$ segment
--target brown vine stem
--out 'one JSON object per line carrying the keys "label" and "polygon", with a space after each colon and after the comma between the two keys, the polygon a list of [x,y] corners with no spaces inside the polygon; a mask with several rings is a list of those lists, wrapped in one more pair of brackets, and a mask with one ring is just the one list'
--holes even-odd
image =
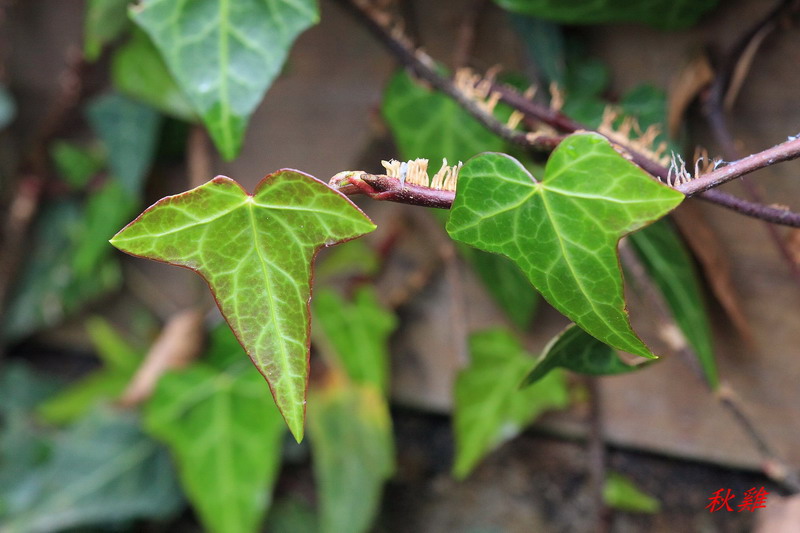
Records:
{"label": "brown vine stem", "polygon": [[725,183],[774,164],[795,159],[800,157],[800,136],[798,136],[758,153],[750,155],[674,187],[688,196],[696,195]]}
{"label": "brown vine stem", "polygon": [[[418,77],[451,98],[488,129],[505,140],[528,149],[550,151],[560,142],[560,137],[542,137],[511,129],[485,110],[479,104],[459,90],[451,80],[438,73],[432,59],[427,55],[413,49],[402,34],[389,28],[386,15],[376,9],[366,0],[334,0],[351,13],[404,65]],[[748,216],[787,226],[800,227],[800,213],[751,202],[716,191],[703,190],[697,197]],[[590,129],[555,110],[528,100],[521,94],[510,87],[494,84],[491,91],[499,93],[501,100],[523,113],[526,117],[533,118],[566,133]],[[668,169],[626,146],[626,151],[630,153],[633,161],[655,177],[663,181],[668,177]]]}
{"label": "brown vine stem", "polygon": [[585,376],[584,381],[588,392],[589,410],[588,453],[590,485],[595,513],[596,533],[607,533],[611,530],[613,516],[612,509],[605,503],[604,494],[604,486],[606,481],[607,453],[604,436],[603,421],[604,407],[601,388],[597,376]]}

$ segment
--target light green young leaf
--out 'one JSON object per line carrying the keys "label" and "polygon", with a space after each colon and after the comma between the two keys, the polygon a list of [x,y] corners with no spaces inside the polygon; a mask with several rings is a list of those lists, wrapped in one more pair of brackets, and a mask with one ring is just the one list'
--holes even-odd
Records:
{"label": "light green young leaf", "polygon": [[278,406],[297,440],[302,438],[308,373],[309,339],[308,333],[312,259],[319,248],[358,237],[375,229],[375,225],[348,199],[311,176],[292,170],[281,170],[264,178],[251,196],[230,178],[219,177],[193,190],[163,199],[153,205],[112,239],[112,244],[127,253],[185,267],[198,272],[208,283],[224,316],[250,357],[269,383]]}
{"label": "light green young leaf", "polygon": [[551,373],[529,388],[520,389],[519,384],[534,364],[532,359],[522,348],[514,336],[506,331],[498,329],[473,334],[470,338],[470,365],[458,374],[455,386],[455,412],[454,416],[456,455],[453,471],[454,477],[464,479],[486,455],[518,434],[545,410],[565,408],[568,404],[568,393],[563,375],[557,371]]}
{"label": "light green young leaf", "polygon": [[313,466],[320,503],[320,533],[363,533],[369,530],[378,509],[383,484],[394,473],[394,449],[390,416],[386,401],[380,391],[371,385],[358,385],[348,382],[344,376],[333,374],[332,378],[319,389],[313,390],[309,400],[309,428],[313,457]]}
{"label": "light green young leaf", "polygon": [[84,33],[84,56],[90,62],[94,62],[99,58],[104,46],[121,35],[130,23],[127,14],[127,7],[130,0],[87,0],[85,12]]}
{"label": "light green young leaf", "polygon": [[388,340],[391,333],[396,327],[397,321],[394,315],[380,306],[374,287],[363,287],[356,292],[352,301],[347,301],[332,290],[323,290],[315,294],[313,301],[314,317],[323,333],[321,341],[330,345],[328,351],[342,367],[350,379],[357,384],[371,384],[384,393],[388,393],[389,379],[389,359]]}
{"label": "light green young leaf", "polygon": [[187,2],[179,0],[144,0],[132,10],[132,17],[150,36],[164,58],[168,67],[204,122],[223,157],[233,159],[240,151],[247,122],[281,68],[296,37],[319,20],[317,0],[209,0],[202,2]]}
{"label": "light green young leaf", "polygon": [[630,242],[663,295],[677,323],[696,353],[709,385],[715,390],[718,385],[718,376],[714,354],[712,335],[707,311],[698,279],[691,256],[676,232],[667,221],[662,220],[643,230],[630,235]]}
{"label": "light green young leaf", "polygon": [[130,521],[139,518],[163,519],[179,511],[182,501],[175,474],[166,451],[142,432],[135,414],[99,410],[72,426],[53,442],[52,455],[46,463],[18,481],[9,494],[4,495],[4,515],[0,520],[2,533],[41,533]]}
{"label": "light green young leaf", "polygon": [[197,121],[197,115],[192,105],[174,80],[158,51],[146,33],[136,27],[128,41],[115,52],[111,67],[113,84],[118,91],[150,105],[169,116],[192,122]]}
{"label": "light green young leaf", "polygon": [[684,199],[682,194],[656,181],[617,152],[604,137],[596,134],[575,134],[564,140],[549,158],[543,180],[537,181],[519,162],[504,154],[489,153],[472,158],[461,171],[447,229],[452,238],[483,250],[503,254],[515,262],[549,303],[593,336],[615,348],[646,357],[655,357],[632,330],[625,307],[617,247],[621,237],[644,226],[669,212]]}
{"label": "light green young leaf", "polygon": [[119,397],[128,385],[143,358],[143,352],[131,346],[110,324],[100,317],[93,317],[86,322],[87,329],[97,354],[104,364],[103,368],[83,378],[40,405],[36,411],[42,419],[53,424],[64,424],[72,422],[83,416],[101,401],[112,401]]}
{"label": "light green young leaf", "polygon": [[113,177],[117,179],[128,194],[138,198],[141,193],[144,179],[149,171],[154,157],[162,118],[153,108],[129,99],[119,94],[111,93],[99,97],[90,103],[88,110],[88,117],[94,131],[103,142],[108,152],[108,162]]}
{"label": "light green young leaf", "polygon": [[179,467],[180,478],[185,491],[207,530],[217,533],[248,533],[257,531],[271,502],[272,489],[279,470],[285,426],[258,373],[246,362],[241,348],[228,327],[221,325],[212,334],[210,352],[218,354],[207,363],[197,363],[188,369],[164,374],[145,409],[145,426],[150,433],[169,445]]}
{"label": "light green young leaf", "polygon": [[653,0],[646,2],[631,0],[569,1],[556,0],[495,0],[496,3],[507,10],[552,20],[565,24],[595,24],[625,22],[643,22],[662,29],[677,29],[691,26],[705,13],[717,4],[717,0]]}
{"label": "light green young leaf", "polygon": [[623,511],[654,514],[659,512],[661,507],[660,502],[651,496],[643,492],[629,479],[615,472],[610,472],[607,478],[603,491],[603,497],[605,502],[609,507]]}
{"label": "light green young leaf", "polygon": [[612,375],[630,372],[641,368],[646,365],[635,366],[624,363],[617,355],[615,350],[591,336],[573,324],[567,328],[560,334],[552,339],[546,347],[533,368],[523,381],[522,386],[531,385],[545,376],[552,370],[558,367],[565,368],[578,373],[592,375]]}
{"label": "light green young leaf", "polygon": [[[399,72],[391,80],[385,92],[383,102],[383,114],[391,129],[403,159],[425,158],[430,160],[431,167],[436,167],[444,157],[452,164],[467,160],[480,152],[489,151],[502,151],[508,148],[504,141],[489,131],[451,99],[438,92],[429,90],[417,84],[404,72]],[[538,295],[521,272],[505,258],[476,250],[463,252],[483,281],[487,289],[516,325],[523,328],[529,324],[538,304]]]}

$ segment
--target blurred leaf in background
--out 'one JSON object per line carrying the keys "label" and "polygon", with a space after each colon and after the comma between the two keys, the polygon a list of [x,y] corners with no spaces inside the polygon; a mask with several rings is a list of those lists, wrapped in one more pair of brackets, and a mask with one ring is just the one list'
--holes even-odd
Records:
{"label": "blurred leaf in background", "polygon": [[106,159],[101,148],[97,146],[82,146],[75,143],[62,140],[57,140],[50,146],[50,155],[56,170],[60,178],[69,184],[72,189],[80,190],[87,186],[92,178],[96,176],[104,167],[106,163]]}
{"label": "blurred leaf in background", "polygon": [[374,385],[357,385],[336,371],[331,371],[326,382],[311,390],[309,397],[308,419],[309,433],[312,448],[314,473],[320,504],[319,514],[320,532],[325,533],[362,533],[368,531],[378,510],[383,484],[394,473],[394,446],[388,406],[380,391]]}
{"label": "blurred leaf in background", "polygon": [[519,385],[534,363],[532,357],[524,351],[515,337],[508,331],[497,329],[473,334],[470,338],[470,365],[459,373],[455,386],[455,401],[454,426],[456,445],[456,456],[452,474],[459,479],[464,479],[485,456],[506,441],[514,437],[546,410],[566,408],[569,400],[566,383],[563,374],[558,371],[553,371],[530,388],[520,389]]}
{"label": "blurred leaf in background", "polygon": [[3,532],[37,533],[104,524],[120,525],[138,518],[164,519],[176,513],[182,507],[182,498],[173,469],[166,451],[141,431],[135,414],[108,410],[96,410],[50,442],[51,451],[47,459],[18,479],[3,496],[2,507]]}
{"label": "blurred leaf in background", "polygon": [[102,53],[103,47],[120,36],[128,27],[130,23],[127,13],[128,4],[130,0],[87,0],[86,4],[84,28],[84,57],[91,62],[96,61]]}
{"label": "blurred leaf in background", "polygon": [[182,485],[205,527],[214,533],[248,533],[257,530],[270,504],[282,454],[282,441],[287,429],[262,377],[254,367],[226,324],[221,324],[212,333],[207,358],[186,369],[167,373],[161,379],[145,410],[145,424],[147,431],[168,445],[178,465]]}
{"label": "blurred leaf in background", "polygon": [[171,117],[193,122],[197,120],[197,115],[191,103],[174,80],[158,50],[143,30],[135,28],[127,42],[116,50],[112,62],[112,82],[119,92],[148,104]]}
{"label": "blurred leaf in background", "polygon": [[108,164],[112,177],[119,181],[125,191],[136,199],[141,196],[144,180],[152,165],[162,121],[161,115],[152,108],[116,93],[109,93],[96,98],[89,104],[88,111],[89,121],[93,129],[105,146],[108,154]]}
{"label": "blurred leaf in background", "polygon": [[93,317],[86,321],[86,328],[97,355],[103,363],[103,367],[66,388],[39,406],[37,411],[42,419],[52,424],[63,424],[72,422],[83,416],[100,402],[116,400],[124,391],[143,359],[144,351],[132,346],[106,321],[99,317]]}
{"label": "blurred leaf in background", "polygon": [[12,96],[6,87],[0,84],[0,130],[4,129],[7,126],[13,121],[16,115],[16,105]]}
{"label": "blurred leaf in background", "polygon": [[331,289],[317,291],[313,300],[314,319],[325,334],[319,337],[321,343],[328,342],[337,362],[341,364],[351,380],[357,384],[367,384],[375,386],[384,394],[388,394],[389,382],[389,354],[388,341],[390,333],[396,328],[397,320],[393,314],[380,307],[374,287],[364,286],[356,291],[351,302],[346,301]]}
{"label": "blurred leaf in background", "polygon": [[566,24],[594,24],[624,22],[641,22],[663,29],[677,29],[691,26],[705,13],[717,4],[717,0],[654,0],[647,2],[632,0],[611,0],[568,2],[561,0],[493,0],[499,5],[507,10],[552,20]]}
{"label": "blurred leaf in background", "polygon": [[616,472],[610,472],[607,477],[603,491],[603,498],[607,506],[620,510],[631,512],[653,514],[657,513],[661,510],[661,505],[659,501],[641,490],[628,478]]}
{"label": "blurred leaf in background", "polygon": [[280,70],[296,37],[319,20],[317,0],[277,0],[267,3],[256,0],[213,0],[189,3],[178,0],[144,0],[130,11],[136,23],[149,34],[175,78],[203,120],[220,153],[227,160],[233,159],[240,152],[247,122]]}

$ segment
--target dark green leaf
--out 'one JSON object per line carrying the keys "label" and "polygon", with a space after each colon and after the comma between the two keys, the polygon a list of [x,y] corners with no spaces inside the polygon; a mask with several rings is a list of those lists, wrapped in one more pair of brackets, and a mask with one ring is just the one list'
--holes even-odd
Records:
{"label": "dark green leaf", "polygon": [[111,172],[114,178],[118,179],[127,193],[137,198],[141,193],[144,179],[149,171],[152,164],[161,123],[161,116],[152,108],[129,99],[121,95],[112,93],[96,98],[88,107],[88,116],[92,126],[96,133],[104,143],[108,152],[108,160]]}
{"label": "dark green leaf", "polygon": [[566,76],[566,65],[564,59],[564,39],[561,29],[557,24],[525,15],[514,14],[510,17],[514,28],[524,44],[526,53],[535,63],[539,68],[542,81],[548,84],[555,83],[560,87],[565,86]]}
{"label": "dark green leaf", "polygon": [[651,496],[643,492],[627,478],[615,472],[610,472],[606,480],[605,486],[603,490],[603,497],[606,504],[610,507],[623,511],[654,514],[659,512],[661,507],[660,502]]}
{"label": "dark green leaf", "polygon": [[197,116],[192,105],[173,79],[162,58],[150,39],[142,30],[135,29],[127,43],[118,49],[114,55],[112,65],[112,78],[115,88],[122,93],[148,104],[169,116],[188,121],[197,121]]}
{"label": "dark green leaf", "polygon": [[144,0],[132,10],[132,17],[151,37],[164,58],[168,67],[204,122],[223,157],[230,160],[239,154],[247,122],[281,68],[296,37],[304,30],[318,21],[319,15],[316,0],[236,0],[209,0],[202,2],[187,2],[179,0]]}
{"label": "dark green leaf", "polygon": [[698,279],[691,256],[676,232],[667,221],[659,221],[649,227],[630,235],[630,241],[654,281],[661,291],[679,326],[697,355],[709,385],[713,388],[718,387],[718,377],[714,353],[712,337],[707,311]]}
{"label": "dark green leaf", "polygon": [[531,282],[552,305],[592,335],[615,348],[646,357],[654,357],[651,352],[632,330],[625,307],[617,247],[619,239],[666,214],[684,199],[682,194],[658,182],[618,153],[603,136],[595,134],[575,134],[564,140],[549,158],[543,180],[537,181],[519,162],[504,154],[483,154],[468,161],[461,171],[447,229],[452,238],[484,250],[502,254],[513,260],[526,274]]}
{"label": "dark green leaf", "polygon": [[[246,362],[244,352],[229,329],[223,324],[213,332],[210,348],[218,364],[221,360],[232,361],[225,369],[200,362],[185,370],[169,372],[162,377],[145,409],[145,423],[148,431],[169,445],[178,464],[182,485],[207,530],[218,533],[246,533],[256,531],[270,505],[272,489],[279,469],[285,425],[258,372]],[[225,351],[231,356],[219,358]]]}
{"label": "dark green leaf", "polygon": [[313,454],[313,465],[320,503],[320,532],[325,533],[360,533],[368,531],[379,506],[383,484],[394,472],[394,450],[390,417],[387,404],[380,391],[373,386],[361,386],[349,383],[344,376],[334,375],[321,389],[313,390],[309,400],[309,430]]}
{"label": "dark green leaf", "polygon": [[182,500],[173,469],[166,451],[140,431],[136,417],[130,413],[98,411],[71,428],[54,441],[52,457],[38,469],[21,479],[5,499],[4,531],[32,533],[57,531],[85,526],[124,522],[138,518],[163,518],[178,511]]}
{"label": "dark green leaf", "polygon": [[645,2],[637,0],[580,0],[566,2],[562,0],[494,0],[499,6],[511,11],[553,20],[565,24],[596,24],[620,22],[643,22],[662,29],[676,29],[691,26],[705,13],[717,4],[717,0],[652,0]]}
{"label": "dark green leaf", "polygon": [[92,62],[98,59],[104,46],[118,37],[128,27],[127,6],[130,0],[87,0],[84,30],[84,55],[87,60]]}
{"label": "dark green leaf", "polygon": [[539,358],[533,368],[523,381],[523,387],[534,383],[542,378],[555,368],[562,367],[578,373],[592,375],[612,375],[629,372],[640,368],[645,365],[634,366],[624,363],[617,355],[614,349],[601,342],[574,325],[571,325],[560,334],[552,339]]}
{"label": "dark green leaf", "polygon": [[389,336],[396,326],[396,317],[379,305],[374,287],[363,287],[356,292],[351,303],[345,300],[332,290],[323,290],[315,294],[313,301],[315,320],[324,334],[323,344],[329,344],[327,351],[346,372],[349,378],[357,384],[370,384],[387,394],[389,382],[389,357],[388,342]]}
{"label": "dark green leaf", "polygon": [[50,153],[59,176],[65,180],[72,187],[78,189],[85,187],[91,178],[95,177],[105,164],[104,157],[98,151],[91,148],[85,148],[66,141],[57,141],[51,146]]}
{"label": "dark green leaf", "polygon": [[458,374],[455,386],[455,412],[454,417],[456,448],[456,456],[453,472],[458,479],[464,479],[486,455],[506,441],[514,437],[546,410],[564,408],[569,404],[565,379],[560,372],[552,372],[530,388],[520,389],[519,384],[532,367],[534,361],[522,348],[514,336],[503,330],[490,330],[474,334],[470,338],[470,365]]}
{"label": "dark green leaf", "polygon": [[311,288],[311,263],[318,249],[360,236],[375,229],[375,225],[348,199],[310,176],[291,170],[281,170],[264,178],[251,196],[232,179],[219,177],[193,190],[161,200],[147,210],[112,239],[113,245],[128,253],[185,267],[196,271],[208,282],[224,315],[251,358],[270,384],[278,406],[296,439],[302,439],[308,373],[309,319],[308,305]]}
{"label": "dark green leaf", "polygon": [[85,414],[100,402],[114,400],[123,393],[136,371],[143,357],[143,352],[131,346],[102,318],[96,317],[87,321],[87,330],[97,353],[104,363],[103,368],[90,374],[40,405],[37,411],[44,420],[53,424],[63,424],[72,422]]}

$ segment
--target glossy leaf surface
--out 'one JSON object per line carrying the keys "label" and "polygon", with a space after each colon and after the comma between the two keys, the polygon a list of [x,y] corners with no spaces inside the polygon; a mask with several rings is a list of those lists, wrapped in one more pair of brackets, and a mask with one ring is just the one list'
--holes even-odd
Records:
{"label": "glossy leaf surface", "polygon": [[191,191],[162,199],[147,210],[112,239],[114,246],[128,253],[189,268],[199,273],[208,283],[224,316],[250,357],[269,383],[278,406],[295,437],[302,439],[306,388],[308,376],[309,324],[308,304],[311,290],[311,264],[318,248],[357,237],[376,229],[371,221],[345,197],[310,176],[291,170],[281,170],[264,178],[250,196],[232,179],[219,177]]}
{"label": "glossy leaf surface", "polygon": [[533,360],[522,348],[514,336],[503,330],[489,330],[470,336],[470,365],[458,375],[455,386],[455,413],[454,417],[456,448],[456,456],[453,472],[456,477],[462,479],[468,475],[483,457],[503,443],[515,436],[547,409],[565,408],[568,403],[568,394],[564,377],[557,371],[549,374],[529,388],[520,389],[519,384],[534,364]]}
{"label": "glossy leaf surface", "polygon": [[240,151],[247,121],[283,65],[292,44],[299,33],[318,21],[317,0],[210,0],[199,2],[187,2],[179,0],[144,0],[132,10],[132,17],[151,37],[177,81],[203,120],[223,157],[231,160]]}
{"label": "glossy leaf surface", "polygon": [[246,533],[257,531],[271,500],[272,488],[277,477],[282,451],[282,438],[286,431],[282,419],[260,376],[244,358],[241,347],[229,329],[222,325],[213,332],[206,360],[181,371],[174,371],[162,376],[152,397],[146,406],[145,425],[149,432],[169,445],[177,462],[182,485],[207,530],[218,533]]}
{"label": "glossy leaf surface", "polygon": [[383,484],[394,472],[394,449],[389,410],[381,393],[375,386],[350,384],[345,376],[332,374],[327,382],[313,392],[309,400],[309,431],[313,455],[313,467],[320,503],[319,525],[321,533],[363,533],[369,530],[379,505]]}
{"label": "glossy leaf surface", "polygon": [[635,366],[624,363],[617,355],[615,350],[585,332],[573,324],[552,340],[545,349],[533,368],[523,381],[523,386],[528,386],[542,378],[555,368],[561,367],[578,373],[592,375],[612,375],[630,372],[642,367],[643,365]]}
{"label": "glossy leaf surface", "polygon": [[548,302],[593,336],[615,348],[646,357],[654,357],[651,352],[632,330],[625,307],[617,247],[620,238],[663,216],[683,200],[682,194],[656,181],[616,152],[605,138],[596,134],[575,134],[564,140],[549,158],[542,181],[536,180],[519,162],[507,155],[492,153],[480,155],[467,162],[461,171],[456,195],[446,229],[453,239],[483,250],[505,255],[517,264]]}
{"label": "glossy leaf surface", "polygon": [[328,348],[337,363],[341,365],[350,379],[355,383],[373,385],[385,394],[388,390],[389,380],[389,357],[388,340],[397,323],[395,316],[380,306],[373,287],[365,287],[358,290],[351,301],[347,301],[331,290],[318,291],[314,296],[313,305],[315,324],[319,325],[323,335],[321,339],[322,344],[329,344]]}
{"label": "glossy leaf surface", "polygon": [[672,29],[687,27],[695,23],[699,17],[717,4],[717,0],[651,0],[647,1],[629,0],[572,1],[566,2],[562,0],[494,0],[497,4],[508,10],[556,21],[566,24],[596,24],[616,22],[643,22],[659,28]]}

